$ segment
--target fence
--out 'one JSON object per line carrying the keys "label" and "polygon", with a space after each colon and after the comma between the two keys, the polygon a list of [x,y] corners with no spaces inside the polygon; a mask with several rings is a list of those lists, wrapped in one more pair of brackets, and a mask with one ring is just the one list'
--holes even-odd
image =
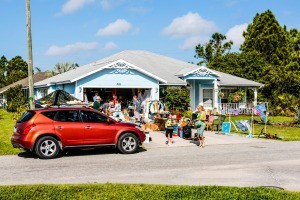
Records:
{"label": "fence", "polygon": [[252,105],[250,104],[247,105],[246,103],[219,103],[219,112],[223,114],[231,114],[235,115],[242,114],[251,115],[252,113]]}

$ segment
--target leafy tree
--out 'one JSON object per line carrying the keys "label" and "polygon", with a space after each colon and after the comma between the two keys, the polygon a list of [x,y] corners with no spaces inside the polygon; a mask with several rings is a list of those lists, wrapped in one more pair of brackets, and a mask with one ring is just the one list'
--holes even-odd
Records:
{"label": "leafy tree", "polygon": [[167,107],[169,107],[170,110],[175,111],[183,111],[188,109],[190,102],[189,90],[183,87],[168,87],[166,90],[165,97],[164,95],[163,100]]}
{"label": "leafy tree", "polygon": [[232,41],[226,42],[226,36],[219,33],[215,33],[212,35],[212,39],[208,40],[210,41],[204,45],[198,44],[195,49],[195,51],[196,55],[194,57],[198,59],[201,59],[198,65],[200,65],[203,63],[208,63],[215,58],[219,57],[230,51],[231,47],[233,44],[233,42]]}
{"label": "leafy tree", "polygon": [[260,14],[256,14],[253,20],[253,23],[249,24],[247,30],[242,34],[245,38],[244,42],[241,46],[241,52],[247,52],[256,51],[260,53],[269,63],[277,66],[288,63],[289,57],[289,53],[291,48],[291,44],[289,40],[288,32],[286,31],[286,27],[281,27],[273,14],[269,9],[265,12]]}
{"label": "leafy tree", "polygon": [[22,91],[22,87],[21,85],[17,85],[17,86],[9,88],[4,94],[6,96],[7,102],[7,110],[11,112],[16,112],[19,107],[23,107],[27,104],[25,96],[24,96]]}
{"label": "leafy tree", "polygon": [[216,58],[209,63],[209,67],[212,69],[219,71],[237,76],[251,80],[256,81],[263,83],[265,83],[264,78],[264,74],[266,73],[264,69],[269,65],[261,55],[259,52],[253,51],[254,52],[244,53],[230,53],[217,58]]}
{"label": "leafy tree", "polygon": [[35,69],[37,73],[42,72],[41,68],[37,67],[34,67],[34,69]]}
{"label": "leafy tree", "polygon": [[63,63],[57,63],[54,68],[53,70],[47,72],[50,73],[47,75],[51,76],[55,76],[55,75],[63,73],[76,68],[80,66],[76,63],[67,62]]}
{"label": "leafy tree", "polygon": [[15,57],[9,61],[8,61],[6,70],[7,74],[5,78],[5,85],[8,85],[22,79],[27,77],[28,75],[28,66],[27,62],[23,60],[21,56],[17,56]]}
{"label": "leafy tree", "polygon": [[5,56],[2,56],[0,59],[0,88],[4,87],[5,85],[6,87],[6,78],[7,68],[8,62]]}
{"label": "leafy tree", "polygon": [[245,40],[241,47],[241,53],[230,53],[215,57],[209,61],[208,66],[213,69],[263,83],[264,85],[259,96],[259,101],[269,101],[274,113],[293,112],[300,108],[299,100],[300,86],[300,32],[296,29],[291,29],[289,32],[285,26],[281,27],[272,12],[268,10],[264,13],[258,14],[254,17],[253,21],[244,33]]}
{"label": "leafy tree", "polygon": [[300,51],[300,32],[296,29],[291,29],[289,32],[291,40],[292,47],[295,53],[296,51],[299,57]]}

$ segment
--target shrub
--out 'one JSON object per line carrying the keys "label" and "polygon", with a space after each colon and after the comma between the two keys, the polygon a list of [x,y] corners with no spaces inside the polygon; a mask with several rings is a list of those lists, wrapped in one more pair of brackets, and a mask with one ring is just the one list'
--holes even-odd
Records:
{"label": "shrub", "polygon": [[190,104],[190,100],[189,91],[187,88],[183,87],[182,88],[178,87],[170,87],[166,89],[166,93],[164,98],[164,102],[165,104],[170,110],[175,111],[183,111],[187,110]]}
{"label": "shrub", "polygon": [[27,104],[25,96],[24,96],[22,91],[22,87],[21,85],[17,85],[15,86],[10,88],[3,94],[6,96],[7,102],[7,110],[11,112],[16,112],[18,108],[23,106]]}

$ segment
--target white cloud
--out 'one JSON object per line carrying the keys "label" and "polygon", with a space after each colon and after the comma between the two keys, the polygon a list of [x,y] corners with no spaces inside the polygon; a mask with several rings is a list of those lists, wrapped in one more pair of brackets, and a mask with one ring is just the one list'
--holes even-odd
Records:
{"label": "white cloud", "polygon": [[64,4],[61,11],[61,14],[68,14],[74,12],[82,7],[86,4],[95,2],[95,0],[68,0],[67,3]]}
{"label": "white cloud", "polygon": [[184,16],[175,18],[170,25],[163,30],[163,34],[171,36],[171,38],[181,38],[185,39],[184,44],[180,46],[183,49],[187,49],[194,48],[199,42],[203,41],[208,38],[211,34],[217,31],[217,28],[214,22],[210,21],[207,20],[203,18],[197,13],[194,13],[190,12],[185,15]]}
{"label": "white cloud", "polygon": [[105,50],[105,52],[113,50],[113,49],[117,49],[118,47],[115,43],[111,42],[110,42],[106,43],[106,44],[103,49],[104,52]]}
{"label": "white cloud", "polygon": [[86,51],[93,50],[97,47],[97,43],[95,42],[86,43],[82,42],[78,42],[76,43],[60,47],[55,45],[50,46],[48,50],[46,51],[46,55],[51,56],[68,55],[76,53],[80,51]]}
{"label": "white cloud", "polygon": [[236,25],[228,30],[226,34],[225,34],[228,41],[231,40],[233,41],[233,44],[232,49],[239,49],[240,45],[244,42],[243,31],[245,31],[247,29],[248,25],[246,22],[245,24],[237,25]]}
{"label": "white cloud", "polygon": [[132,25],[130,23],[123,19],[119,19],[112,23],[111,23],[105,27],[101,29],[98,30],[97,35],[100,36],[104,36],[121,35],[126,33],[131,29]]}

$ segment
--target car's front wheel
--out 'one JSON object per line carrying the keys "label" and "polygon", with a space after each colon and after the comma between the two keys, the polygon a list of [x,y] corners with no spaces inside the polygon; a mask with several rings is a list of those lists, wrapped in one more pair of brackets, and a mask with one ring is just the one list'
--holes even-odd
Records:
{"label": "car's front wheel", "polygon": [[58,154],[60,150],[59,148],[59,144],[57,140],[53,137],[49,136],[47,136],[40,138],[37,142],[35,147],[35,151],[38,157],[42,158],[43,159],[50,159],[55,158]]}
{"label": "car's front wheel", "polygon": [[139,144],[138,138],[133,134],[131,133],[125,133],[119,138],[118,143],[118,148],[121,153],[128,154],[135,153],[137,151]]}

